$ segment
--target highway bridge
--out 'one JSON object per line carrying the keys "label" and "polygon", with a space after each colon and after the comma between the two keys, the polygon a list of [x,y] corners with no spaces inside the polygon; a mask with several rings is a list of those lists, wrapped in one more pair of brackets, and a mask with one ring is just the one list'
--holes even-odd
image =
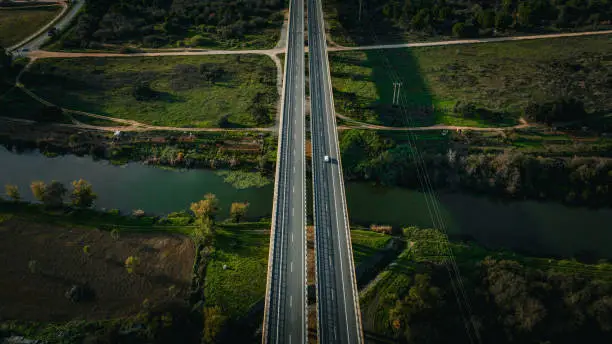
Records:
{"label": "highway bridge", "polygon": [[[363,343],[363,336],[350,233],[335,114],[321,0],[308,0],[308,24],[310,96],[311,102],[311,128],[314,213],[318,315],[318,335],[320,343]],[[325,156],[329,156],[329,162],[324,161]]]}
{"label": "highway bridge", "polygon": [[[322,10],[320,0],[308,0],[309,79],[311,104],[311,127],[313,187],[313,208],[315,232],[317,313],[319,343],[363,343],[363,338],[347,210],[332,93]],[[305,157],[304,78],[304,0],[290,0],[290,9],[284,86],[282,95],[283,103],[280,124],[270,250],[262,343],[307,343],[306,285],[305,207],[306,197],[305,179],[306,167]]]}
{"label": "highway bridge", "polygon": [[284,69],[285,74],[282,98],[283,105],[280,120],[271,238],[268,267],[268,277],[265,304],[262,342],[284,344],[307,342],[306,324],[307,320],[306,295],[307,290],[306,271],[306,194],[305,126],[304,105],[305,100],[304,61],[304,0],[290,0],[290,11],[288,27],[287,52]]}

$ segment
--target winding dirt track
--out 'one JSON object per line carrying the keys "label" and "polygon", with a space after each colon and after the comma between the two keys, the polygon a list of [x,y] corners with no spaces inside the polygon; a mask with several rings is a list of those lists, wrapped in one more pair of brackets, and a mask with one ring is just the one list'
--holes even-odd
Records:
{"label": "winding dirt track", "polygon": [[[215,50],[193,49],[161,49],[141,53],[125,54],[117,53],[55,52],[40,50],[31,52],[29,55],[32,59],[22,73],[37,59],[54,58],[107,57],[119,57],[123,58],[136,57],[178,56],[228,55],[249,54],[268,55],[275,63],[277,70],[277,84],[278,92],[280,96],[283,82],[283,66],[277,54],[285,53],[285,49],[278,46],[274,49],[252,50]],[[66,112],[122,123],[122,126],[96,126],[85,124],[73,119],[73,124],[56,124],[59,126],[93,130],[110,131],[149,131],[154,130],[177,131],[206,132],[233,131],[276,131],[277,125],[266,128],[193,128],[154,126],[131,120],[116,118],[68,109],[62,109]],[[344,51],[403,48],[487,43],[582,36],[612,34],[612,30],[574,33],[567,33],[525,36],[492,38],[416,43],[395,44],[352,47],[346,47],[335,44],[327,49],[330,51]],[[340,130],[355,128],[378,130],[406,131],[449,130],[502,131],[508,129],[518,129],[533,126],[521,119],[521,124],[510,127],[475,127],[440,125],[421,127],[390,127],[370,124],[356,121],[338,113],[337,116],[354,124],[350,126],[338,126]],[[17,79],[17,86],[37,101],[47,105],[54,105],[34,94],[19,82],[21,73]],[[10,120],[12,119],[0,116],[0,120]],[[280,100],[276,104],[280,111]],[[276,124],[278,122],[278,110]]]}
{"label": "winding dirt track", "polygon": [[484,38],[476,39],[455,40],[447,41],[408,43],[398,44],[376,45],[367,46],[349,47],[337,45],[327,49],[330,51],[340,51],[363,50],[391,49],[415,47],[429,47],[434,46],[457,45],[484,43],[490,43],[529,40],[543,39],[571,37],[612,34],[612,30],[603,30],[601,31],[593,31],[573,33],[546,34],[540,35],[517,36],[511,37]]}

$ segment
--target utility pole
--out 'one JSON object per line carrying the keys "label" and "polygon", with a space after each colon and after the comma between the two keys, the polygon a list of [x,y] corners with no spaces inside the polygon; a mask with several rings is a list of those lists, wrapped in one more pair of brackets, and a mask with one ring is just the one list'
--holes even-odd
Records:
{"label": "utility pole", "polygon": [[392,104],[396,106],[399,101],[400,92],[399,94],[399,92],[402,84],[401,82],[394,82],[393,84],[394,88],[394,92],[393,97]]}
{"label": "utility pole", "polygon": [[398,85],[397,95],[396,104],[399,103],[400,93],[400,89],[402,85],[402,82],[399,82],[397,83]]}
{"label": "utility pole", "polygon": [[362,10],[363,0],[359,0],[359,8],[358,17],[358,21],[361,22],[361,18]]}

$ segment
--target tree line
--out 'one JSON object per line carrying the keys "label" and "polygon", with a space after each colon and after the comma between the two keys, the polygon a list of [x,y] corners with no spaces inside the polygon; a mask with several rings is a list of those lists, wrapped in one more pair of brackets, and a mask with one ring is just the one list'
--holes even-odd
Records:
{"label": "tree line", "polygon": [[[35,199],[43,204],[48,209],[60,209],[65,205],[65,201],[68,196],[71,206],[80,209],[88,209],[94,206],[94,203],[98,196],[93,191],[92,183],[82,179],[71,182],[72,187],[70,191],[61,182],[53,180],[48,184],[42,181],[35,181],[30,184],[30,189]],[[194,217],[200,232],[195,235],[203,238],[207,232],[211,231],[220,208],[218,199],[215,195],[210,193],[205,195],[203,199],[191,204],[190,209]],[[249,206],[249,202],[232,202],[230,209],[230,221],[238,223],[245,218]],[[17,185],[11,184],[5,184],[5,196],[10,200],[14,202],[22,202],[22,196]],[[133,211],[133,215],[137,217],[141,217],[145,215],[143,210],[138,209]],[[172,213],[168,218],[175,218],[182,213]],[[189,223],[180,223],[186,225]]]}
{"label": "tree line", "polygon": [[506,0],[494,2],[486,1],[473,2],[461,0],[457,1],[449,0],[420,1],[408,0],[400,1],[396,0],[381,0],[369,5],[368,16],[374,16],[390,22],[393,26],[407,30],[420,31],[464,37],[475,37],[481,34],[491,33],[493,29],[503,31],[507,30],[528,31],[537,28],[553,27],[562,28],[576,28],[588,25],[597,25],[612,19],[612,2],[605,0],[563,0],[559,1],[545,0]]}
{"label": "tree line", "polygon": [[[77,208],[84,209],[91,208],[98,196],[93,192],[92,185],[85,180],[80,179],[72,182],[72,189],[69,194],[67,189],[62,183],[55,180],[48,184],[42,181],[35,181],[30,184],[30,189],[35,199],[42,203],[47,209],[58,209],[63,207],[65,199],[68,194],[71,205]],[[20,202],[22,198],[19,190],[17,186],[12,184],[7,184],[5,187],[5,193],[8,198],[15,202]]]}
{"label": "tree line", "polygon": [[[459,152],[449,149],[446,153],[427,151],[419,152],[427,169],[434,187],[450,190],[467,190],[480,193],[492,194],[504,197],[556,200],[570,204],[584,204],[600,206],[612,206],[612,160],[601,158],[557,158],[534,156],[518,152],[505,151],[501,154],[474,153],[470,154]],[[343,160],[343,170],[348,180],[360,180],[373,181],[383,185],[394,185],[412,188],[421,188],[414,148],[406,143],[397,143],[387,138],[381,138],[376,132],[365,130],[350,130],[341,135],[340,144]]]}
{"label": "tree line", "polygon": [[239,39],[250,33],[258,32],[282,21],[282,16],[279,12],[283,5],[281,0],[252,0],[230,1],[208,0],[122,0],[118,1],[106,0],[92,0],[87,2],[83,13],[78,19],[71,35],[62,41],[63,47],[89,47],[94,43],[114,43],[130,41],[140,43],[147,47],[159,47],[181,39],[188,33],[199,33],[190,39],[193,46],[204,46],[224,40]]}
{"label": "tree line", "polygon": [[[471,306],[472,323],[477,329],[483,343],[609,343],[612,339],[612,285],[610,278],[602,273],[589,274],[580,263],[567,268],[557,265],[537,264],[533,260],[511,259],[494,252],[487,252],[485,257],[475,257],[462,249],[455,249],[463,283]],[[412,249],[421,259],[408,259],[398,264],[411,264],[408,270],[397,269],[396,271],[410,271],[405,282],[393,289],[389,288],[378,294],[376,299],[387,312],[377,312],[384,314],[388,331],[401,343],[448,343],[450,338],[459,343],[470,342],[465,333],[465,326],[446,270],[442,264],[435,264],[433,256],[440,257],[433,245],[443,238],[437,230],[412,227],[403,230],[406,239],[418,243]]]}

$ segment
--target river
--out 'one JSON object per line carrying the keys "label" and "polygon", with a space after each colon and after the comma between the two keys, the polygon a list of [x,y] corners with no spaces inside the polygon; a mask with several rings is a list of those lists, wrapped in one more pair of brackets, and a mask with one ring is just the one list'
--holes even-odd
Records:
{"label": "river", "polygon": [[[50,158],[36,152],[16,154],[0,146],[0,186],[9,183],[18,185],[25,200],[32,200],[29,184],[35,180],[51,181],[55,179],[68,185],[73,180],[81,178],[90,181],[99,197],[95,204],[99,208],[116,208],[128,212],[134,209],[142,209],[150,213],[163,214],[188,208],[190,203],[202,198],[205,193],[213,193],[219,198],[221,207],[220,219],[228,217],[231,202],[246,201],[250,203],[248,216],[252,218],[271,216],[273,184],[258,188],[237,189],[223,181],[223,177],[210,170],[169,170],[133,163],[122,166],[114,166],[104,161],[94,161],[90,158],[67,155]],[[543,255],[572,256],[585,250],[602,257],[612,258],[612,208],[592,209],[581,207],[568,207],[560,204],[529,201],[502,202],[479,196],[443,193],[439,195],[440,210],[449,234],[467,236],[491,248],[510,248]],[[350,222],[366,225],[374,223],[401,226],[416,225],[422,227],[430,227],[432,223],[423,194],[412,190],[397,188],[381,188],[365,183],[346,183]]]}
{"label": "river", "polygon": [[[593,209],[582,207],[569,207],[558,203],[527,201],[500,201],[481,196],[453,193],[440,193],[438,197],[439,210],[449,235],[468,236],[480,243],[492,248],[509,248],[541,255],[551,255],[568,257],[588,251],[600,257],[612,258],[612,208]],[[346,192],[350,218],[352,222],[368,225],[373,223],[400,226],[414,225],[424,228],[432,228],[432,220],[423,193],[411,190],[398,188],[383,188],[363,183],[348,183]]]}
{"label": "river", "polygon": [[158,168],[137,163],[131,163],[121,166],[114,166],[105,161],[95,161],[90,157],[80,157],[72,155],[65,155],[49,158],[37,152],[31,152],[16,154],[0,146],[0,182],[3,194],[4,185],[8,183],[17,185],[24,199],[28,201],[34,200],[29,188],[30,183],[35,180],[49,181],[54,180],[62,182],[66,187],[70,186],[71,181],[82,178],[90,182],[98,198],[95,203],[97,208],[115,208],[127,212],[137,209],[141,209],[148,213],[157,214],[164,214],[189,208],[190,203],[203,198],[205,193],[214,193],[220,201],[220,219],[228,217],[231,203],[248,201],[250,205],[246,217],[255,218],[271,215],[273,184],[258,188],[236,189],[230,184],[224,182],[222,177],[211,170],[173,170]]}

